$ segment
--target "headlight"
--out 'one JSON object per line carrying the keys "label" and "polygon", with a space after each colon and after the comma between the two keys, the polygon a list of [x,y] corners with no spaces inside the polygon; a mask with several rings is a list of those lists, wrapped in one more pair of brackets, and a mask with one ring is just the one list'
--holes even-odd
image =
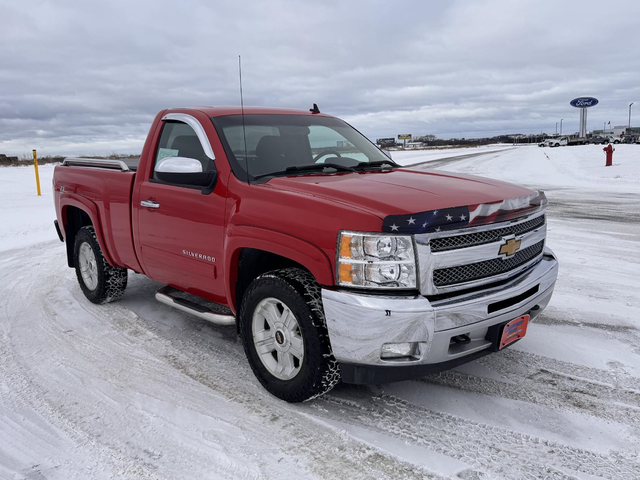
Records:
{"label": "headlight", "polygon": [[408,289],[416,289],[416,260],[412,236],[381,234],[370,234],[355,232],[343,231],[338,234],[338,250],[337,270],[338,284],[342,286],[364,288],[387,289],[393,288]]}

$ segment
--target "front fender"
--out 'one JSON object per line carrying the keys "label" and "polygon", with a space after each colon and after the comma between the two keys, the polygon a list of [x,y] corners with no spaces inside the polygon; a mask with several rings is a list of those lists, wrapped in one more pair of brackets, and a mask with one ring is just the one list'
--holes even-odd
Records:
{"label": "front fender", "polygon": [[285,233],[260,227],[241,225],[228,227],[227,238],[225,249],[225,285],[226,295],[229,300],[229,305],[235,305],[235,285],[237,278],[239,254],[243,248],[251,248],[266,251],[287,258],[300,264],[309,270],[319,284],[327,286],[334,284],[334,278],[333,261],[319,248],[313,244]]}

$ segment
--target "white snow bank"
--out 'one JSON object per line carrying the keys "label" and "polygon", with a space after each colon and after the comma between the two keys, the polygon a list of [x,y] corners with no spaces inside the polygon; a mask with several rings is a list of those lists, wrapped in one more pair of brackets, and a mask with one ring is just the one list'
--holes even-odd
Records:
{"label": "white snow bank", "polygon": [[3,192],[2,208],[0,208],[0,251],[24,247],[56,239],[57,237],[53,223],[56,218],[52,194],[53,165],[44,165],[39,167],[39,172],[42,196],[37,196],[34,167],[0,167],[0,191]]}
{"label": "white snow bank", "polygon": [[[640,145],[616,145],[613,160],[613,166],[605,167],[605,154],[600,145],[586,145],[553,148],[533,146],[519,146],[515,148],[485,149],[497,154],[454,160],[451,164],[440,166],[441,169],[495,178],[516,183],[557,188],[573,187],[587,189],[623,190],[627,192],[640,192]],[[419,152],[392,152],[393,158],[404,165],[426,162],[447,157],[430,152],[410,157],[411,162],[405,162],[406,154]],[[464,149],[470,153],[481,152],[477,149]]]}

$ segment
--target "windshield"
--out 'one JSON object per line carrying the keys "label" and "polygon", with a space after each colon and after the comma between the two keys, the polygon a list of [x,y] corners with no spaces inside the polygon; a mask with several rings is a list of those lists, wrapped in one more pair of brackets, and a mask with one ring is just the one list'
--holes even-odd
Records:
{"label": "windshield", "polygon": [[[391,165],[390,159],[365,137],[345,122],[336,118],[304,115],[265,114],[267,115],[245,115],[245,134],[241,115],[222,116],[212,118],[235,174],[239,179],[246,180],[246,169],[252,178],[284,173],[292,175],[302,173],[316,172],[312,165],[318,164],[318,173],[333,173],[341,167],[355,167],[364,164],[378,162]],[[303,167],[311,166],[311,169],[297,169]],[[246,156],[244,140],[246,134]],[[323,170],[322,164],[326,164],[327,168]]]}

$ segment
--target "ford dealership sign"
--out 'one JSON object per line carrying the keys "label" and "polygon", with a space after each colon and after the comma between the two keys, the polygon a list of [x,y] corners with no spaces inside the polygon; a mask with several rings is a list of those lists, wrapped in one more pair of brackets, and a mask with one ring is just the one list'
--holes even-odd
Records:
{"label": "ford dealership sign", "polygon": [[590,97],[581,97],[573,99],[570,103],[570,105],[577,108],[585,108],[594,106],[598,104],[598,100],[596,98]]}

